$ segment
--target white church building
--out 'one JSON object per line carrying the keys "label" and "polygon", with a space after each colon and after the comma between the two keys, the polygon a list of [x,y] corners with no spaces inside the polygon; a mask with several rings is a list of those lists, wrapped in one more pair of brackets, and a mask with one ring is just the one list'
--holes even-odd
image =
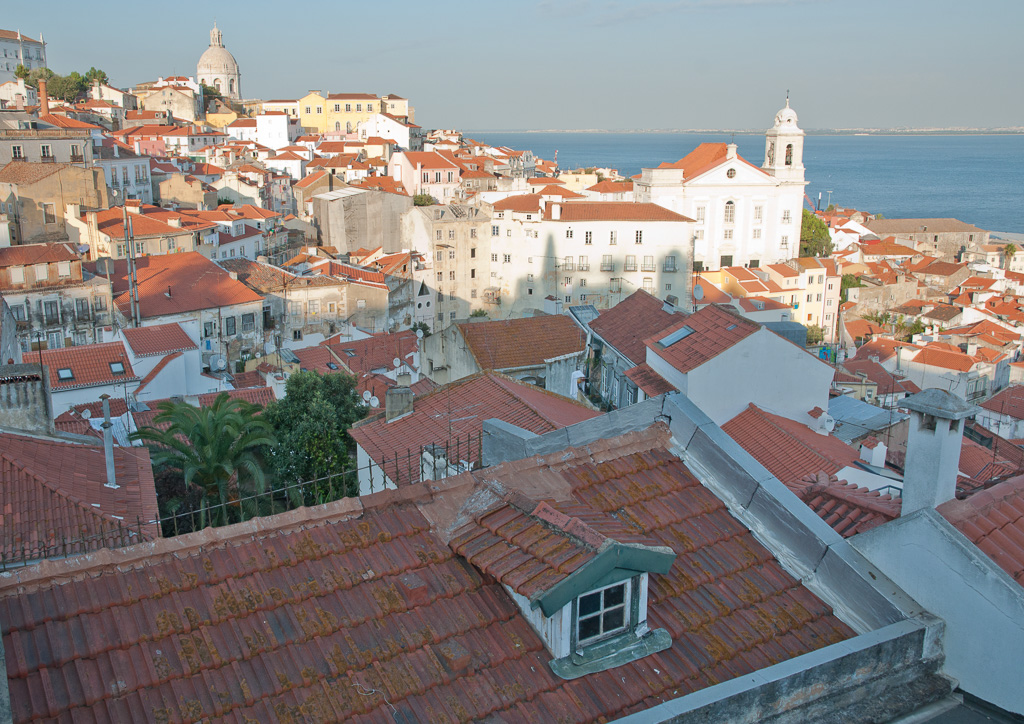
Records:
{"label": "white church building", "polygon": [[759,168],[739,156],[735,144],[704,143],[678,162],[661,164],[658,168],[644,169],[635,184],[635,201],[654,203],[694,220],[693,233],[693,257],[696,270],[714,270],[729,266],[758,267],[787,260],[798,256],[805,181],[802,160],[804,133],[798,126],[797,114],[791,109],[787,97],[786,106],[777,113],[773,127],[767,131],[764,162]]}

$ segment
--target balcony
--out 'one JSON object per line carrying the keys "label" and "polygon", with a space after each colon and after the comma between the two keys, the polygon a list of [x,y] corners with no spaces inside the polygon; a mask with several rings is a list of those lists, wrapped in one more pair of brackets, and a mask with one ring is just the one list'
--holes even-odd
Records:
{"label": "balcony", "polygon": [[663,272],[668,273],[676,273],[678,270],[677,266],[673,263],[672,264],[666,263],[663,266]]}
{"label": "balcony", "polygon": [[560,269],[563,271],[574,271],[575,267],[574,262],[570,261],[566,261],[561,265]]}
{"label": "balcony", "polygon": [[615,266],[613,262],[606,262],[608,263],[602,262],[599,269],[603,272],[614,272]]}
{"label": "balcony", "polygon": [[41,156],[40,159],[40,163],[55,163],[55,157],[51,156]]}
{"label": "balcony", "polygon": [[85,159],[84,155],[80,154],[72,154],[70,157],[70,163],[84,163]]}
{"label": "balcony", "polygon": [[643,263],[641,267],[641,271],[646,272],[656,272],[657,268],[656,264],[652,263]]}
{"label": "balcony", "polygon": [[635,261],[631,262],[628,261],[624,263],[623,271],[628,272],[633,272],[637,271],[637,264]]}
{"label": "balcony", "polygon": [[583,264],[578,264],[577,269],[579,271],[583,272],[588,271],[590,270],[590,266],[587,262]]}

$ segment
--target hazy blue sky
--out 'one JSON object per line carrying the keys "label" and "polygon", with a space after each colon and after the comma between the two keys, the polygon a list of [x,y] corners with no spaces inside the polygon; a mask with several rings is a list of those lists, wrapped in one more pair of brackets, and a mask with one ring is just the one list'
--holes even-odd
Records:
{"label": "hazy blue sky", "polygon": [[412,99],[420,125],[481,130],[509,129],[760,128],[767,126],[789,90],[803,127],[992,126],[1024,125],[1019,36],[1024,28],[1024,0],[653,0],[555,0],[415,2],[386,1],[224,2],[216,9],[203,2],[108,7],[57,0],[43,3],[5,3],[0,27],[47,38],[49,64],[59,74],[100,66],[120,88],[171,74],[193,75],[215,17],[242,71],[242,88],[246,97],[297,98],[310,89],[401,94]]}

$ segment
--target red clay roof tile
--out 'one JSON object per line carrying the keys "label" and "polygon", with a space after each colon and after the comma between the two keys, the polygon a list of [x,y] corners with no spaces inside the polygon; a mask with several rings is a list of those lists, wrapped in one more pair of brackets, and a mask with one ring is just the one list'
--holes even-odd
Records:
{"label": "red clay roof tile", "polygon": [[457,324],[468,349],[482,370],[502,370],[541,365],[548,359],[583,351],[586,346],[586,335],[567,315],[545,315],[543,316],[481,322],[465,322]]}
{"label": "red clay roof tile", "polygon": [[[648,349],[654,352],[680,372],[686,373],[709,361],[760,329],[760,325],[745,319],[717,305],[709,305],[644,341]],[[693,331],[664,347],[661,340],[686,328]]]}
{"label": "red clay roof tile", "polygon": [[602,313],[588,324],[590,329],[608,344],[636,365],[644,363],[646,359],[646,348],[644,340],[672,326],[686,315],[665,311],[663,302],[641,289]]}
{"label": "red clay roof tile", "polygon": [[953,500],[940,505],[936,510],[1014,579],[1020,585],[1024,586],[1024,476],[1019,476],[998,484],[986,490],[975,492],[964,500]]}
{"label": "red clay roof tile", "polygon": [[130,362],[129,356],[122,342],[104,343],[43,350],[39,353],[43,365],[48,367],[52,391],[58,391],[76,389],[93,386],[106,385],[138,380]]}
{"label": "red clay roof tile", "polygon": [[167,354],[173,352],[180,352],[197,349],[197,345],[178,323],[172,323],[138,328],[130,327],[123,330],[124,335],[135,356],[142,357]]}

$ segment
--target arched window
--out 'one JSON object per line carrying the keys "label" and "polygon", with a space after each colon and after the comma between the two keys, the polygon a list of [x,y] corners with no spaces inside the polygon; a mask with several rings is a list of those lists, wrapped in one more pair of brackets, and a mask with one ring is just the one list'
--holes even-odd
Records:
{"label": "arched window", "polygon": [[340,132],[341,128],[341,126],[340,122],[336,122],[335,125],[335,130],[336,132]]}
{"label": "arched window", "polygon": [[728,201],[725,206],[724,223],[730,224],[735,222],[735,205],[733,201]]}
{"label": "arched window", "polygon": [[228,84],[230,94],[234,94],[235,90],[235,88],[234,79],[229,79],[229,86]]}
{"label": "arched window", "polygon": [[786,166],[791,166],[793,162],[793,144],[788,144],[786,148],[785,163]]}
{"label": "arched window", "polygon": [[217,91],[221,91],[221,80],[218,78],[214,80],[214,86]]}
{"label": "arched window", "polygon": [[347,122],[346,125],[346,133],[351,133],[352,131],[352,126],[351,122]]}

